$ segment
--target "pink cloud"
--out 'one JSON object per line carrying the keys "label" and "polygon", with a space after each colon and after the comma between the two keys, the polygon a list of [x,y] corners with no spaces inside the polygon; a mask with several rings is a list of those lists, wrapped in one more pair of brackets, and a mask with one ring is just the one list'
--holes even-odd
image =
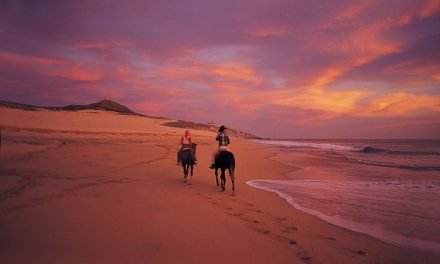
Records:
{"label": "pink cloud", "polygon": [[359,108],[355,115],[379,116],[383,115],[388,116],[416,116],[421,113],[425,112],[438,113],[440,112],[440,96],[435,96],[415,95],[401,92],[399,93],[393,93],[378,97],[375,98],[369,102],[364,106]]}
{"label": "pink cloud", "polygon": [[360,14],[362,12],[364,12],[367,7],[372,4],[372,0],[364,0],[362,1],[357,1],[350,4],[349,4],[345,7],[337,14],[336,15],[336,19],[339,20],[345,20],[354,18]]}
{"label": "pink cloud", "polygon": [[271,27],[267,28],[263,28],[251,33],[251,35],[259,37],[276,37],[284,35],[288,33],[288,32],[286,29],[282,28],[276,28]]}
{"label": "pink cloud", "polygon": [[438,0],[426,0],[424,4],[419,12],[418,12],[420,17],[423,18],[428,18],[440,12],[440,1]]}
{"label": "pink cloud", "polygon": [[97,69],[93,67],[80,66],[66,60],[49,58],[40,57],[34,56],[26,56],[18,54],[2,53],[0,56],[0,61],[13,64],[18,67],[28,69],[34,72],[41,74],[65,78],[74,80],[83,81],[94,81],[98,80],[102,77],[102,73]]}

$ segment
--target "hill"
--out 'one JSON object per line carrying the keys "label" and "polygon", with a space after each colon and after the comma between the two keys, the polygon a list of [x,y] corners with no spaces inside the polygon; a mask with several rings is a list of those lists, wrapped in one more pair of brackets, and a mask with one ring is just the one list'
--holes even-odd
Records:
{"label": "hill", "polygon": [[[12,102],[0,101],[0,107],[12,108],[19,109],[27,111],[38,111],[39,109],[43,109],[61,111],[95,110],[111,111],[122,114],[129,115],[133,115],[153,118],[152,117],[136,113],[127,107],[111,100],[102,100],[98,102],[85,105],[70,105],[58,107],[47,107],[37,106]],[[196,123],[188,121],[179,120],[175,121],[171,121],[161,124],[165,126],[198,130],[203,130],[208,131],[217,132],[218,128],[217,126],[206,124]],[[255,138],[260,138],[256,136],[256,135],[242,131],[232,128],[228,128],[229,135],[240,138],[244,138],[248,139]],[[160,119],[168,119],[164,118],[160,117]]]}
{"label": "hill", "polygon": [[27,111],[37,111],[39,107],[31,105],[16,103],[14,102],[0,101],[0,107],[4,107],[9,108],[19,109]]}
{"label": "hill", "polygon": [[68,105],[60,108],[63,110],[69,110],[73,111],[78,110],[97,110],[112,111],[120,113],[135,115],[141,115],[137,113],[136,113],[127,107],[125,106],[110,100],[103,100],[98,102],[86,105]]}
{"label": "hill", "polygon": [[0,106],[11,108],[20,109],[28,111],[37,111],[38,109],[59,110],[75,111],[80,110],[100,110],[117,112],[119,113],[133,115],[142,115],[133,111],[125,106],[110,100],[103,100],[98,102],[90,104],[84,105],[70,105],[59,107],[53,107],[37,106],[12,102],[4,101],[0,101]]}

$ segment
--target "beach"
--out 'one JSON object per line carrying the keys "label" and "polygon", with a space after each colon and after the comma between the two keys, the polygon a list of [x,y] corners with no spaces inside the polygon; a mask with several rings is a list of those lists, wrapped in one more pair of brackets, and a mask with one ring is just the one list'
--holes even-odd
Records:
{"label": "beach", "polygon": [[25,111],[17,109],[0,108],[0,125],[2,129],[2,144],[0,158],[0,262],[5,263],[439,263],[440,255],[421,249],[399,247],[364,234],[334,225],[294,208],[276,194],[248,186],[247,182],[260,179],[269,180],[291,180],[293,174],[297,179],[324,180],[306,169],[317,163],[337,167],[337,160],[319,155],[295,153],[295,167],[277,159],[279,151],[245,139],[231,138],[231,147],[236,159],[236,195],[232,196],[230,180],[227,175],[226,192],[220,192],[216,185],[213,171],[208,168],[212,152],[216,149],[215,132],[203,130],[191,130],[194,142],[198,144],[197,153],[199,164],[195,166],[191,184],[183,183],[182,167],[176,166],[176,153],[179,147],[179,140],[185,129],[160,125],[170,120],[124,115],[103,111]]}

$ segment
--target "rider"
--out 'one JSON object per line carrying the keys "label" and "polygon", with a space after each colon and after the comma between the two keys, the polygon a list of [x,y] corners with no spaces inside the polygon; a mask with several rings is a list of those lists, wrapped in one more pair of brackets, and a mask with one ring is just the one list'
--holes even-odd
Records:
{"label": "rider", "polygon": [[223,151],[230,151],[228,147],[228,146],[230,143],[229,135],[228,137],[226,134],[226,129],[228,128],[222,125],[219,129],[218,132],[216,139],[217,142],[218,140],[218,149],[213,153],[212,157],[211,164],[210,168],[213,169],[215,168],[215,159],[220,152]]}
{"label": "rider", "polygon": [[[181,147],[178,152],[177,155],[177,165],[180,166],[181,164],[181,153],[185,150],[189,150],[194,151],[193,149],[193,145],[192,140],[190,134],[190,130],[186,130],[184,135],[182,136],[180,141]],[[195,164],[197,164],[197,159],[195,158],[195,154],[194,152]]]}

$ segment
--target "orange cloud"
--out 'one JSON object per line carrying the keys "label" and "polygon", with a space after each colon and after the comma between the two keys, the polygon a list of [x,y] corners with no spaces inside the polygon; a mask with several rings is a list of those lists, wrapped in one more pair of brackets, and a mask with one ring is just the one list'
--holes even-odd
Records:
{"label": "orange cloud", "polygon": [[29,59],[33,62],[40,64],[51,65],[64,65],[66,62],[62,60],[54,59],[47,58],[34,56],[30,56]]}
{"label": "orange cloud", "polygon": [[108,49],[116,47],[120,47],[129,45],[130,44],[126,41],[111,41],[107,42],[99,41],[97,42],[82,42],[73,44],[69,47],[72,49]]}
{"label": "orange cloud", "polygon": [[227,105],[239,111],[253,111],[267,105],[280,106],[295,109],[301,109],[309,111],[315,111],[320,116],[310,116],[302,118],[299,122],[310,124],[315,122],[334,118],[341,115],[347,115],[361,117],[372,117],[387,116],[391,117],[424,115],[428,113],[440,112],[440,97],[436,96],[417,95],[406,93],[394,93],[381,96],[375,96],[373,91],[365,90],[356,90],[356,89],[336,91],[330,91],[327,89],[286,89],[277,91],[265,91],[238,93],[227,93],[219,94],[219,101],[223,102]]}
{"label": "orange cloud", "polygon": [[325,54],[342,56],[343,58],[335,64],[328,67],[319,73],[319,75],[307,85],[309,90],[320,90],[333,83],[339,78],[354,68],[364,65],[374,60],[383,56],[395,53],[401,50],[404,44],[398,41],[385,38],[382,36],[389,30],[397,26],[402,26],[399,18],[373,23],[362,27],[352,33],[347,35],[344,39],[340,39],[336,41],[322,41],[323,37],[319,35],[309,41],[311,49]]}
{"label": "orange cloud", "polygon": [[341,42],[332,47],[338,51],[347,54],[354,55],[356,60],[356,64],[364,64],[378,57],[396,52],[401,50],[402,43],[398,41],[383,38],[384,34],[391,29],[399,25],[399,18],[381,21],[361,27]]}
{"label": "orange cloud", "polygon": [[74,80],[87,81],[94,81],[98,80],[102,78],[102,73],[98,70],[91,67],[78,66],[74,63],[65,60],[33,56],[28,56],[19,54],[7,53],[2,52],[0,55],[0,61],[6,62],[17,66],[23,68],[30,69],[38,74],[61,77]]}
{"label": "orange cloud", "polygon": [[339,20],[344,20],[354,18],[367,8],[372,2],[371,0],[365,0],[363,1],[356,1],[354,4],[350,5],[349,5],[336,15],[336,19]]}
{"label": "orange cloud", "polygon": [[239,91],[243,92],[243,90],[245,90],[249,88],[248,86],[244,85],[241,83],[226,81],[218,83],[213,83],[212,86],[218,90],[224,92],[239,92]]}
{"label": "orange cloud", "polygon": [[431,17],[440,11],[440,0],[427,0],[419,11],[418,13],[419,17],[423,18],[427,18]]}
{"label": "orange cloud", "polygon": [[271,27],[267,28],[261,29],[251,33],[251,35],[259,37],[264,37],[277,36],[281,36],[286,34],[287,32],[287,30],[280,28],[276,28]]}
{"label": "orange cloud", "polygon": [[347,91],[330,91],[316,89],[312,90],[284,92],[280,96],[271,102],[278,105],[302,108],[302,109],[317,110],[336,113],[347,113],[356,109],[358,101],[371,95],[373,93],[366,91],[349,90]]}
{"label": "orange cloud", "polygon": [[165,66],[158,71],[158,75],[167,78],[178,80],[196,81],[205,83],[204,78],[207,77],[216,78],[219,80],[211,80],[209,83],[210,86],[215,86],[215,83],[223,81],[228,82],[247,82],[256,85],[262,82],[262,78],[258,76],[253,68],[238,62],[212,63],[200,63],[196,62],[189,65],[173,66]]}
{"label": "orange cloud", "polygon": [[431,64],[430,62],[426,62],[424,58],[419,59],[414,59],[408,60],[395,64],[384,69],[384,72],[396,72],[408,75],[417,75],[422,76],[429,80],[429,76],[434,81],[440,81],[440,65],[436,64]]}
{"label": "orange cloud", "polygon": [[3,52],[0,52],[0,61],[1,61],[17,65],[18,66],[30,66],[39,64],[40,65],[62,65],[66,64],[66,61],[62,60],[35,56],[28,56],[19,54]]}
{"label": "orange cloud", "polygon": [[401,92],[403,93],[396,93],[390,94],[375,98],[365,105],[366,106],[359,107],[355,113],[355,115],[366,116],[400,116],[413,115],[423,111],[436,112],[440,112],[440,97],[438,96],[415,95]]}
{"label": "orange cloud", "polygon": [[[332,65],[323,71],[309,84],[309,90],[325,88],[326,85],[333,83],[340,77],[352,69],[368,63],[380,57],[398,52],[405,48],[406,43],[396,40],[392,40],[386,37],[386,33],[395,28],[407,25],[418,17],[426,18],[432,16],[440,11],[440,0],[426,0],[419,9],[412,10],[405,14],[398,16],[376,21],[364,26],[360,27],[355,31],[339,41],[322,41],[322,36],[318,35],[316,39],[311,39],[309,46],[323,53],[333,55],[331,54],[345,55],[345,58],[336,65]],[[353,18],[365,10],[373,2],[368,0],[349,6],[341,11],[335,18],[339,20]],[[404,72],[411,74],[425,74],[435,80],[439,79],[440,71],[438,66],[420,66],[412,69],[408,68]]]}
{"label": "orange cloud", "polygon": [[70,65],[59,69],[55,69],[51,71],[46,73],[48,75],[61,77],[74,80],[83,81],[96,81],[102,78],[103,74],[99,71],[95,69],[79,67],[79,66]]}
{"label": "orange cloud", "polygon": [[404,26],[410,24],[413,20],[413,16],[409,15],[404,15],[400,17],[397,20],[397,24],[400,26]]}
{"label": "orange cloud", "polygon": [[348,66],[338,66],[331,68],[327,69],[317,77],[309,87],[309,90],[313,91],[314,90],[321,91],[323,87],[334,82],[336,78],[341,76],[351,67],[347,65]]}
{"label": "orange cloud", "polygon": [[250,67],[237,62],[230,62],[232,63],[214,64],[208,69],[208,73],[213,76],[233,80],[247,81],[255,83],[258,83],[262,80],[255,73],[254,69]]}

